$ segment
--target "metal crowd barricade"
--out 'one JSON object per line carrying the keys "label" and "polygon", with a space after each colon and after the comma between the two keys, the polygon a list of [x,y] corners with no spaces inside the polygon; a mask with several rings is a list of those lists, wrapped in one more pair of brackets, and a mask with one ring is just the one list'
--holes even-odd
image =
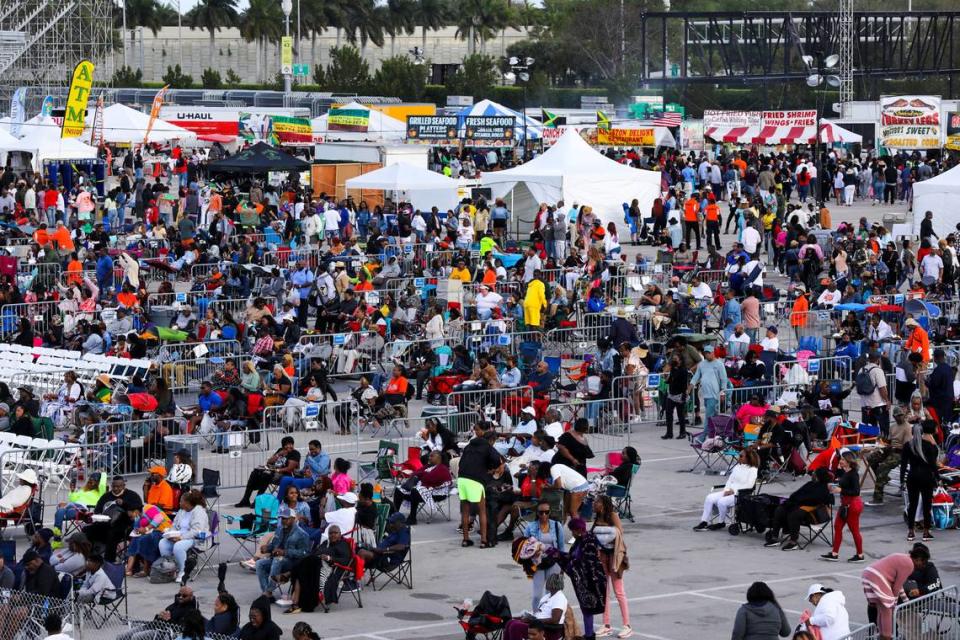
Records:
{"label": "metal crowd barricade", "polygon": [[639,299],[643,294],[646,284],[642,275],[629,273],[627,274],[612,276],[606,281],[602,285],[608,297],[613,305],[630,304]]}
{"label": "metal crowd barricade", "polygon": [[201,346],[207,349],[207,356],[231,357],[236,358],[242,356],[242,346],[238,340],[211,340],[202,342],[167,343],[160,346],[158,350],[157,361],[162,363],[194,358],[196,348]]}
{"label": "metal crowd barricade", "polygon": [[[421,345],[425,344],[436,353],[436,349],[442,346],[451,350],[463,342],[455,338],[446,337],[440,340],[421,339],[413,340],[403,338],[392,340],[386,343],[384,350],[384,359],[386,364],[398,362],[408,369],[412,366],[415,355],[420,349]],[[436,367],[449,367],[452,363],[452,355],[445,363],[437,362]]]}
{"label": "metal crowd barricade", "polygon": [[62,287],[67,287],[73,284],[81,287],[85,278],[95,283],[97,282],[95,270],[84,270],[80,272],[72,271],[63,271],[58,273],[56,278],[58,284]]}
{"label": "metal crowd barricade", "polygon": [[51,326],[53,318],[61,316],[58,301],[44,301],[39,302],[7,304],[0,307],[0,337],[7,338],[18,332],[21,317],[31,321],[35,333],[39,333]]}
{"label": "metal crowd barricade", "polygon": [[[73,599],[61,599],[28,592],[4,589],[0,594],[0,604],[5,610],[4,621],[8,626],[9,638],[36,639],[48,637],[43,623],[49,614],[58,614],[64,624],[70,624],[74,627],[76,640],[81,640],[81,631],[83,627],[83,607]],[[92,639],[103,632],[88,629],[88,637]]]}
{"label": "metal crowd barricade", "polygon": [[446,249],[448,250],[441,250],[427,251],[425,255],[425,260],[427,267],[431,267],[436,259],[440,266],[454,266],[457,260],[462,258],[466,261],[466,265],[473,273],[477,265],[480,263],[481,259],[479,250]]}
{"label": "metal crowd barricade", "polygon": [[[190,358],[182,359],[171,362],[165,362],[160,365],[160,374],[173,393],[198,392],[202,382],[212,380],[215,373],[221,371],[227,357],[208,354],[200,358]],[[245,360],[236,362],[238,369],[242,369]]]}
{"label": "metal crowd barricade", "polygon": [[329,334],[312,334],[301,336],[299,344],[299,370],[302,374],[309,371],[311,359],[321,359],[325,361],[328,375],[334,378],[356,376],[384,372],[385,354],[387,342],[372,331],[361,331]]}
{"label": "metal crowd barricade", "polygon": [[534,399],[533,389],[528,386],[492,389],[474,389],[454,391],[447,395],[445,401],[446,406],[456,407],[457,412],[482,411],[487,407],[492,406],[504,412],[513,420],[517,418],[524,407],[533,405]]}
{"label": "metal crowd barricade", "polygon": [[596,400],[578,399],[565,403],[550,404],[550,408],[558,411],[563,422],[571,423],[580,418],[589,420],[588,442],[595,453],[599,453],[619,450],[630,443],[631,429],[642,421],[640,415],[632,412],[631,399],[623,397]]}
{"label": "metal crowd barricade", "polygon": [[879,631],[875,624],[871,623],[870,624],[862,626],[854,630],[849,634],[837,640],[879,640]]}
{"label": "metal crowd barricade", "polygon": [[659,374],[645,373],[615,377],[611,384],[611,396],[625,400],[629,414],[628,422],[632,424],[642,424],[657,423],[660,419],[660,409],[658,401],[658,394]]}
{"label": "metal crowd barricade", "polygon": [[726,282],[728,278],[727,274],[725,270],[700,270],[695,273],[695,277],[699,278],[703,282],[711,286],[711,290],[717,291],[718,286]]}
{"label": "metal crowd barricade", "polygon": [[[283,433],[275,429],[260,429],[223,432],[223,434],[211,433],[204,436],[206,446],[201,449],[196,461],[196,469],[212,469],[220,472],[220,489],[231,489],[244,488],[251,473],[255,469],[263,466],[268,458],[279,445]],[[218,442],[218,434],[226,453],[217,453],[212,446]]]}
{"label": "metal crowd barricade", "polygon": [[[221,319],[225,318],[227,313],[237,322],[245,322],[245,312],[252,302],[251,298],[231,298],[227,299],[214,299],[209,301],[207,308],[213,311],[216,318]],[[265,297],[263,298],[267,307],[274,310],[274,314],[279,314],[279,308],[277,299],[272,297]]]}
{"label": "metal crowd barricade", "polygon": [[281,431],[287,433],[299,431],[330,431],[334,429],[341,431],[356,427],[359,408],[355,400],[348,394],[341,399],[318,402],[308,401],[298,397],[291,397],[285,404],[265,407],[262,416],[262,430],[267,431]]}
{"label": "metal crowd barricade", "polygon": [[59,275],[63,270],[60,262],[37,262],[33,264],[26,260],[20,260],[18,263],[18,277],[33,277],[38,278],[43,282],[50,283],[51,285],[59,280]]}
{"label": "metal crowd barricade", "polygon": [[398,245],[394,244],[388,244],[378,253],[368,255],[374,256],[385,261],[392,257],[396,257],[403,273],[408,274],[418,269],[427,266],[425,262],[428,250],[431,245],[424,243],[415,243]]}
{"label": "metal crowd barricade", "polygon": [[502,361],[508,356],[514,356],[517,360],[518,368],[524,372],[530,371],[544,356],[545,339],[543,333],[539,331],[515,331],[506,333],[482,335],[476,335],[469,339],[467,346],[476,354],[486,351],[494,361]]}
{"label": "metal crowd barricade", "polygon": [[557,284],[566,287],[565,280],[565,274],[568,269],[559,268],[557,269],[541,269],[541,279],[548,284]]}
{"label": "metal crowd barricade", "polygon": [[404,277],[400,278],[389,279],[383,286],[377,287],[377,291],[383,294],[384,296],[389,295],[397,302],[410,295],[415,295],[420,297],[422,304],[430,298],[436,297],[438,286],[438,279],[425,277]]}
{"label": "metal crowd barricade", "polygon": [[769,404],[784,404],[793,401],[800,405],[799,397],[804,390],[809,389],[809,385],[780,383],[779,384],[745,385],[729,389],[725,395],[728,405],[735,410],[744,404],[748,403],[752,396],[759,395],[763,401]]}
{"label": "metal crowd barricade", "polygon": [[813,338],[819,347],[818,353],[828,348],[830,342],[838,327],[839,313],[828,310],[816,310],[805,312],[795,312],[791,310],[786,314],[787,318],[786,322],[778,322],[779,331],[778,338],[782,349],[790,350],[798,348],[801,338],[808,337]]}
{"label": "metal crowd barricade", "polygon": [[813,357],[806,360],[795,360],[779,361],[775,364],[774,379],[778,384],[791,383],[791,371],[795,365],[799,365],[802,370],[806,372],[811,379],[828,380],[852,381],[853,359],[848,356],[826,357],[821,358]]}
{"label": "metal crowd barricade", "polygon": [[930,638],[955,639],[960,638],[960,594],[958,594],[958,586],[954,585],[899,604],[894,609],[894,624],[892,637],[898,639]]}
{"label": "metal crowd barricade", "polygon": [[[265,252],[262,257],[262,266],[269,267],[275,266],[284,269],[295,269],[298,261],[302,259],[306,261],[308,267],[315,270],[321,263],[325,252],[318,249],[293,249],[292,250]],[[344,256],[341,260],[352,259],[360,256]]]}
{"label": "metal crowd barricade", "polygon": [[218,262],[214,263],[207,263],[195,264],[191,266],[190,271],[191,281],[196,282],[208,278],[213,274],[215,270],[222,270],[222,263]]}

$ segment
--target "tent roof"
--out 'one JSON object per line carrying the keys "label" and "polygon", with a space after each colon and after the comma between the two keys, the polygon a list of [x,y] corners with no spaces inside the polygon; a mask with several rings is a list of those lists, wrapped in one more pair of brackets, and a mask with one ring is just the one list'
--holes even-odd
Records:
{"label": "tent roof", "polygon": [[921,223],[927,211],[931,211],[933,215],[933,230],[939,237],[945,237],[950,233],[955,231],[956,217],[954,204],[960,196],[960,167],[956,167],[931,178],[914,183],[913,188],[913,233],[919,236]]}
{"label": "tent roof", "polygon": [[209,165],[209,169],[214,172],[255,173],[263,173],[271,171],[301,171],[309,169],[309,163],[271,146],[263,142],[259,142],[254,145],[241,151],[234,155]]}
{"label": "tent roof", "polygon": [[457,181],[427,169],[404,163],[396,163],[347,180],[345,185],[349,189],[378,189],[398,191],[453,189],[459,188]]}
{"label": "tent roof", "polygon": [[311,120],[312,130],[315,136],[321,137],[325,140],[348,141],[379,140],[402,141],[406,135],[406,124],[375,109],[370,108],[357,102],[353,102],[338,108],[356,110],[364,110],[369,112],[369,124],[366,132],[332,130],[328,130],[328,113]]}
{"label": "tent roof", "polygon": [[542,124],[536,120],[488,99],[484,99],[469,107],[465,108],[458,113],[458,126],[462,129],[465,125],[465,117],[470,116],[514,116],[515,122],[514,137],[518,140],[522,140],[524,135],[524,122],[526,122],[527,130],[531,140],[536,140],[542,138]]}
{"label": "tent roof", "polygon": [[515,168],[500,171],[485,173],[482,179],[484,184],[495,184],[507,182],[532,181],[551,179],[562,179],[566,176],[597,176],[606,181],[612,178],[620,178],[641,181],[651,175],[659,186],[660,176],[654,172],[639,170],[619,163],[608,158],[591,147],[576,131],[571,129],[565,132],[556,143],[540,156]]}
{"label": "tent roof", "polygon": [[[122,104],[116,103],[103,109],[103,123],[104,141],[110,143],[121,142],[142,143],[148,127],[150,119],[149,115]],[[192,139],[197,136],[194,132],[157,118],[151,128],[148,142],[155,143],[160,143],[175,139]],[[95,110],[89,110],[86,122],[88,128],[92,127]]]}
{"label": "tent roof", "polygon": [[[810,144],[814,141],[815,133],[815,126],[744,126],[725,125],[707,128],[704,133],[706,137],[718,142],[724,142],[744,144],[764,144],[768,145],[789,144]],[[829,144],[840,143],[857,143],[862,142],[862,136],[841,127],[829,121],[822,119],[820,131],[821,142]]]}

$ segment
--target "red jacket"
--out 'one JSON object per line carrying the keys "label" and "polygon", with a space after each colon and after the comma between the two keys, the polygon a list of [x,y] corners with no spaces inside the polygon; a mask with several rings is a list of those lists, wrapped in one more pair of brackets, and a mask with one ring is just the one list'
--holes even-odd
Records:
{"label": "red jacket", "polygon": [[434,488],[452,481],[452,477],[448,467],[442,463],[433,467],[426,467],[418,471],[414,474],[425,487]]}

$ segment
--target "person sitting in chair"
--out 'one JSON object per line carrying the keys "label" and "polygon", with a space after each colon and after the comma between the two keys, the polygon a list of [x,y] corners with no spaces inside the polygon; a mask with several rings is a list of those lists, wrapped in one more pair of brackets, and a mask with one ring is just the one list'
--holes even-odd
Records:
{"label": "person sitting in chair", "polygon": [[410,547],[411,541],[410,529],[401,513],[394,513],[387,518],[386,532],[382,540],[378,543],[376,548],[370,549],[359,549],[357,553],[364,561],[365,565],[368,569],[375,569],[381,571],[388,571],[398,566],[402,562]]}
{"label": "person sitting in chair", "polygon": [[0,514],[12,514],[17,512],[23,508],[30,501],[36,490],[39,482],[36,472],[32,469],[27,469],[17,474],[19,482],[17,486],[9,491],[0,498]]}
{"label": "person sitting in chair", "polygon": [[411,477],[398,485],[394,493],[394,508],[398,513],[404,501],[409,501],[410,505],[409,515],[406,519],[406,524],[411,526],[417,524],[417,512],[420,504],[424,502],[421,492],[422,487],[426,492],[453,481],[448,465],[444,464],[441,452],[436,449],[429,453],[426,466],[414,472]]}
{"label": "person sitting in chair", "polygon": [[[738,464],[733,467],[723,488],[708,494],[704,502],[704,507],[700,523],[694,527],[694,531],[715,530],[723,529],[726,525],[726,518],[729,511],[734,504],[738,493],[744,490],[752,489],[756,483],[759,464],[759,456],[755,449],[750,448],[740,451]],[[719,519],[713,524],[708,524],[715,508]]]}
{"label": "person sitting in chair", "polygon": [[788,537],[786,543],[782,547],[783,551],[797,550],[800,527],[804,524],[816,524],[829,520],[827,506],[833,504],[833,497],[829,490],[830,472],[824,468],[818,468],[814,473],[814,478],[802,486],[776,508],[771,529],[767,532],[764,547],[772,547],[781,546],[780,531],[785,530]]}
{"label": "person sitting in chair", "polygon": [[86,558],[86,573],[81,587],[77,592],[77,601],[83,603],[94,603],[112,600],[118,596],[114,584],[103,569],[104,559],[98,554],[92,554]]}

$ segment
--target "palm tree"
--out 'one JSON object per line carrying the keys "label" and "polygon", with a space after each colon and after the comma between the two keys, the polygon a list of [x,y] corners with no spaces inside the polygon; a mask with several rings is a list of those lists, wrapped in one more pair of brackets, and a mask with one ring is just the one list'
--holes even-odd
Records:
{"label": "palm tree", "polygon": [[[280,4],[274,0],[250,0],[248,8],[243,14],[240,20],[240,28],[242,37],[249,42],[255,42],[257,46],[257,79],[262,81],[261,68],[266,69],[267,42],[277,42],[283,33],[283,15],[280,8]],[[263,67],[261,67],[261,55],[262,57]]]}
{"label": "palm tree", "polygon": [[427,35],[427,30],[436,31],[447,25],[450,18],[451,10],[447,0],[417,0],[413,13],[412,19],[414,24],[420,26],[422,31],[422,40],[421,49],[426,57]]}
{"label": "palm tree", "polygon": [[319,34],[324,30],[332,27],[337,30],[339,46],[339,35],[344,25],[345,17],[345,9],[343,0],[301,0],[301,25],[311,36],[311,64],[316,66],[316,44]]}
{"label": "palm tree", "polygon": [[[142,27],[149,30],[156,36],[163,24],[161,13],[162,9],[157,0],[126,0],[125,4],[126,18],[127,25],[131,32],[131,49],[135,49],[134,44],[137,28]],[[122,13],[117,17],[122,18]]]}
{"label": "palm tree", "polygon": [[215,32],[224,27],[231,27],[237,24],[239,16],[236,6],[237,0],[199,0],[198,4],[188,12],[187,17],[191,27],[205,30],[209,32],[209,54],[208,61],[213,68],[215,42]]}
{"label": "palm tree", "polygon": [[417,9],[417,5],[416,0],[387,0],[387,6],[380,9],[385,15],[384,26],[391,39],[391,56],[395,56],[395,37],[404,33],[410,35],[414,33],[416,24],[414,20],[414,15]]}
{"label": "palm tree", "polygon": [[359,39],[361,54],[365,49],[367,44],[371,43],[378,47],[382,47],[384,43],[384,13],[376,7],[373,0],[356,0],[347,5],[347,13],[345,23],[345,29],[348,41],[352,44],[356,44]]}
{"label": "palm tree", "polygon": [[468,40],[469,53],[475,53],[476,40],[480,40],[481,52],[484,51],[486,41],[495,37],[496,33],[511,26],[515,26],[516,19],[514,10],[507,0],[466,0],[457,6],[458,11],[456,16],[458,37]]}

